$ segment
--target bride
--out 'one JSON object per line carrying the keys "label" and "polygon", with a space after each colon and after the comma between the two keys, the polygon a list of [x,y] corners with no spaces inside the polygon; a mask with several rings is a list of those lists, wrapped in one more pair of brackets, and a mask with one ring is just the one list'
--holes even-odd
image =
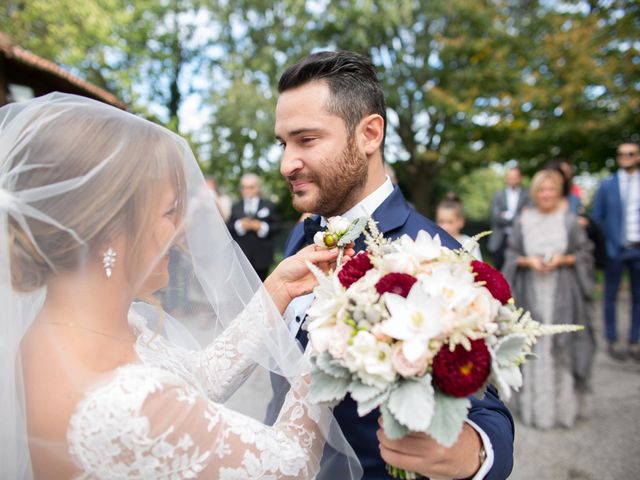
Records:
{"label": "bride", "polygon": [[[280,315],[293,297],[309,292],[316,283],[305,263],[310,262],[325,270],[334,266],[336,252],[308,248],[281,263],[263,285],[229,235],[186,141],[163,128],[95,101],[67,94],[53,94],[0,109],[0,352],[1,478],[222,478],[357,478],[361,469],[327,409],[307,403],[309,363],[291,337]],[[255,386],[242,391],[244,381],[261,369],[285,376],[293,386],[275,424],[270,426],[223,405],[234,392],[241,406],[261,398]],[[326,442],[331,443],[331,457],[319,462]]]}

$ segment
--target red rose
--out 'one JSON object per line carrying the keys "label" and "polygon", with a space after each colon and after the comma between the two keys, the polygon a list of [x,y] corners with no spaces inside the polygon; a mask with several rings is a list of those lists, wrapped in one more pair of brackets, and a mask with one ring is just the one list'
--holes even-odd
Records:
{"label": "red rose", "polygon": [[360,252],[349,261],[343,265],[342,269],[338,273],[338,278],[340,282],[345,288],[349,288],[351,284],[352,284],[364,276],[369,269],[374,268],[366,252]]}
{"label": "red rose", "polygon": [[471,262],[472,269],[475,274],[475,280],[485,282],[485,286],[490,292],[495,299],[499,300],[502,304],[506,304],[512,297],[509,284],[500,272],[490,265],[481,261],[475,260]]}
{"label": "red rose", "polygon": [[433,373],[434,383],[445,393],[455,397],[467,397],[480,389],[490,374],[491,362],[491,357],[484,340],[480,339],[471,341],[471,350],[467,351],[461,343],[451,352],[448,345],[443,346],[435,356],[433,362]]}
{"label": "red rose", "polygon": [[404,273],[389,273],[380,279],[375,286],[377,291],[381,295],[387,292],[394,293],[406,298],[417,279],[411,275]]}

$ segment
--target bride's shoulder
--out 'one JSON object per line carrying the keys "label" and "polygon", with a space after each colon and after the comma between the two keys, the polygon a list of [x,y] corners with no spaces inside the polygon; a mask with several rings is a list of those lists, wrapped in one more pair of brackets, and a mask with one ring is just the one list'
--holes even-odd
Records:
{"label": "bride's shoulder", "polygon": [[[172,435],[177,427],[173,423],[187,408],[195,403],[197,395],[180,377],[158,367],[141,363],[131,363],[116,369],[109,379],[89,390],[77,404],[68,424],[67,437],[69,452],[75,463],[87,474],[86,478],[121,478],[139,476],[141,467],[146,474],[144,478],[170,478],[164,470],[170,468],[172,455],[180,449],[180,444]],[[137,464],[138,459],[147,459],[149,463]],[[129,464],[128,458],[136,461]]]}

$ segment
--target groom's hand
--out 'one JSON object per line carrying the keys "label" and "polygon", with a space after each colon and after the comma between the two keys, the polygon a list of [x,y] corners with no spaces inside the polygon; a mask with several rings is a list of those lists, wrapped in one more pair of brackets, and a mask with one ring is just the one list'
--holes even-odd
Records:
{"label": "groom's hand", "polygon": [[455,444],[449,448],[444,447],[438,443],[431,437],[423,433],[413,432],[398,440],[388,439],[381,427],[377,432],[382,458],[390,465],[409,471],[415,472],[434,480],[441,478],[463,479],[473,477],[481,466],[480,455],[482,444],[480,436],[471,426],[465,423],[462,431]]}

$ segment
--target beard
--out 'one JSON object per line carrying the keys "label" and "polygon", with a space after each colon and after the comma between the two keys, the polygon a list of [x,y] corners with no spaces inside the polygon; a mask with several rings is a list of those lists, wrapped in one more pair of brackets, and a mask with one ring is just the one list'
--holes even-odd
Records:
{"label": "beard", "polygon": [[[306,212],[318,214],[326,218],[344,213],[356,204],[359,199],[359,195],[368,179],[368,161],[366,155],[359,152],[354,138],[349,138],[345,147],[336,159],[325,158],[321,163],[321,172],[313,171],[297,174],[287,178],[289,187],[292,193],[292,202],[295,209],[302,213]],[[309,194],[301,195],[293,192],[291,182],[296,180],[306,180],[312,182],[317,188],[317,194],[309,198]]]}

